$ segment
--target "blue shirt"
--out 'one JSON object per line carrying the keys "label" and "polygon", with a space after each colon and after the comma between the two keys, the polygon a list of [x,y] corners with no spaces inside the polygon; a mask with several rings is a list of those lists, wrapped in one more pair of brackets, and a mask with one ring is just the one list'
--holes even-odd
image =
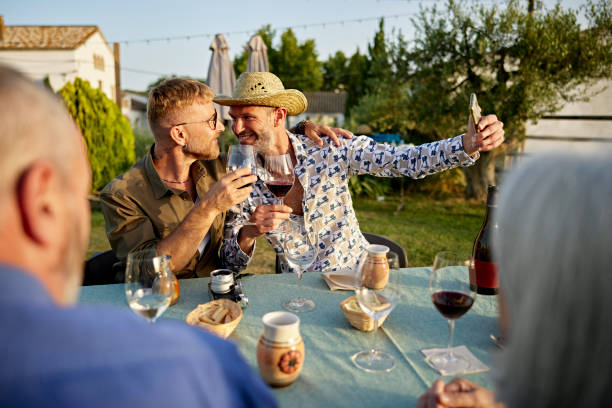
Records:
{"label": "blue shirt", "polygon": [[269,389],[244,361],[233,344],[197,329],[178,322],[159,322],[151,325],[131,312],[113,308],[96,306],[60,307],[55,303],[37,280],[25,272],[10,266],[0,264],[2,291],[0,298],[0,407],[46,406],[79,407],[182,407],[273,407],[278,406]]}

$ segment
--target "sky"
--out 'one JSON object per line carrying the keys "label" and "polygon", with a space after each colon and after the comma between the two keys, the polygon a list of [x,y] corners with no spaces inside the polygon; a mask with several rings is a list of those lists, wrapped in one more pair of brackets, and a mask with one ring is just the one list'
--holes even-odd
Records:
{"label": "sky", "polygon": [[[400,30],[408,40],[414,36],[412,19],[418,14],[420,8],[446,4],[441,0],[303,0],[299,1],[265,0],[198,0],[99,1],[81,0],[0,0],[0,11],[6,25],[97,25],[108,42],[119,42],[121,47],[122,89],[145,90],[147,85],[163,75],[183,75],[200,78],[206,78],[211,54],[209,47],[216,33],[223,33],[229,45],[231,59],[241,52],[253,33],[264,25],[269,24],[277,31],[275,46],[280,40],[280,34],[290,27],[294,27],[294,32],[299,42],[314,38],[319,60],[325,60],[339,50],[350,56],[358,47],[362,53],[366,51],[378,28],[378,17],[385,17],[385,31],[389,34],[394,30]],[[564,7],[576,8],[585,2],[580,0],[560,0]],[[555,4],[555,0],[542,0],[546,8]],[[486,5],[502,0],[484,0]]]}

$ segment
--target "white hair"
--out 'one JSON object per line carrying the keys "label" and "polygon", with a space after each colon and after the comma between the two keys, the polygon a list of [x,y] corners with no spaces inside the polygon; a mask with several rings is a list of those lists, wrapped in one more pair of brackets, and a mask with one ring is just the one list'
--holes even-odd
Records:
{"label": "white hair", "polygon": [[500,232],[495,241],[495,251],[499,264],[500,278],[509,313],[509,336],[506,348],[501,352],[496,396],[510,407],[554,407],[603,406],[612,401],[612,308],[609,301],[612,297],[612,278],[608,275],[612,268],[612,152],[600,155],[581,156],[574,154],[539,156],[527,161],[509,176],[502,185],[497,216]]}

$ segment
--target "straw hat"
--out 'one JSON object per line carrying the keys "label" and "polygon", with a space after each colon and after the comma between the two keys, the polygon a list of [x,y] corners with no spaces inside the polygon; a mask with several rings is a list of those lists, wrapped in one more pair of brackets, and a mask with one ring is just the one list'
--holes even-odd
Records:
{"label": "straw hat", "polygon": [[294,89],[285,89],[280,79],[275,75],[269,72],[244,72],[239,77],[236,83],[232,96],[222,95],[218,95],[212,100],[221,105],[231,106],[234,105],[250,105],[276,107],[283,107],[287,109],[287,115],[292,116],[297,115],[305,111],[307,107],[307,100],[303,93]]}

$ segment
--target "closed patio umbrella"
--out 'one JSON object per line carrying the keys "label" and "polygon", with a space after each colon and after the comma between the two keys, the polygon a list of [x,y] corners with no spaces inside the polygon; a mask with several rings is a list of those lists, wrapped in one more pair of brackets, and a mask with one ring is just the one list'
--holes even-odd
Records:
{"label": "closed patio umbrella", "polygon": [[[207,84],[213,91],[215,95],[222,94],[231,95],[234,88],[236,79],[232,62],[229,56],[229,47],[223,35],[218,33],[209,47],[212,52],[212,56],[210,62],[207,79]],[[229,107],[214,104],[221,118],[225,120],[230,120]]]}
{"label": "closed patio umbrella", "polygon": [[256,35],[258,34],[252,36],[248,44],[249,55],[247,68],[247,72],[268,72],[269,70],[268,60],[267,53],[267,47],[264,42],[260,35]]}

